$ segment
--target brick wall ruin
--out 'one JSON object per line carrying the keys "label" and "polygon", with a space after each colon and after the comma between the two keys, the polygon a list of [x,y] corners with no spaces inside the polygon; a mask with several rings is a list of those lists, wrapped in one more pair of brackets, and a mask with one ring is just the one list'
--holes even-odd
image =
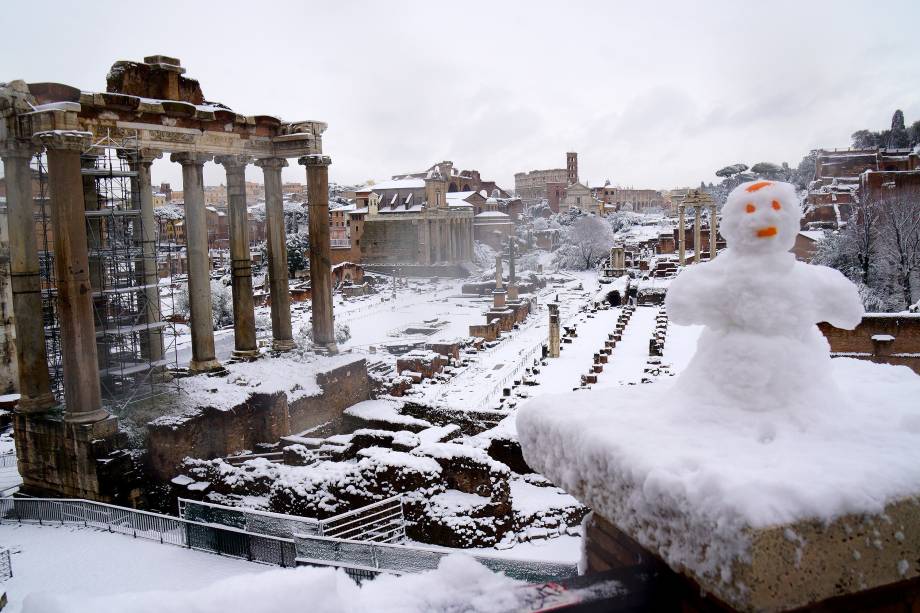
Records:
{"label": "brick wall ruin", "polygon": [[316,376],[316,382],[322,390],[322,394],[300,398],[291,402],[283,392],[271,394],[252,394],[246,401],[227,410],[208,407],[179,423],[152,423],[148,425],[148,442],[150,469],[157,479],[167,480],[172,478],[185,457],[208,459],[225,456],[244,450],[255,450],[260,443],[275,443],[283,436],[311,429],[318,435],[331,434],[341,431],[344,409],[370,397],[370,384],[364,360],[358,360]]}

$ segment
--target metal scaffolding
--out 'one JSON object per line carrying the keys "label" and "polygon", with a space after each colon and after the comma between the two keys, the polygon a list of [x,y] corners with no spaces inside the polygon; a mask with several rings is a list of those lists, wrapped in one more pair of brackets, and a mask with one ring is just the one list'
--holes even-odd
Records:
{"label": "metal scaffolding", "polygon": [[[141,213],[136,167],[138,152],[136,138],[117,140],[105,137],[92,143],[81,156],[88,251],[101,390],[105,407],[117,415],[129,404],[177,388],[171,373],[177,366],[175,326],[166,320],[174,307],[173,283],[160,284],[159,235],[152,250],[143,246],[144,229]],[[38,182],[36,206],[46,343],[54,393],[63,401],[60,336],[56,314],[53,243],[46,166],[44,152],[38,152],[33,161],[33,178]],[[152,271],[157,271],[155,283],[147,283]],[[169,266],[162,273],[170,277]],[[162,351],[154,347],[160,344],[164,347]]]}

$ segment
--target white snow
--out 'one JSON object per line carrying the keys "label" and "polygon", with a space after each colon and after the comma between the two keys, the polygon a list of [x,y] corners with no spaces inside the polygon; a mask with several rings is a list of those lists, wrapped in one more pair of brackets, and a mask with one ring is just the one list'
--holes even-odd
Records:
{"label": "white snow", "polygon": [[421,613],[433,611],[499,612],[518,609],[526,603],[527,595],[517,588],[523,583],[492,572],[465,555],[446,556],[437,570],[400,577],[382,576],[359,586],[339,570],[307,567],[282,569],[88,529],[2,525],[0,531],[4,543],[14,543],[14,578],[2,584],[10,599],[10,613],[159,613],[163,611],[214,613],[241,610],[251,613],[272,613],[308,609],[317,613]]}
{"label": "white snow", "polygon": [[358,418],[373,421],[381,421],[397,425],[404,425],[430,427],[430,423],[424,420],[400,414],[399,410],[403,404],[401,401],[388,399],[365,400],[348,408],[344,413]]}
{"label": "white snow", "polygon": [[[535,398],[517,413],[518,435],[528,464],[676,566],[729,580],[731,562],[747,554],[749,528],[764,528],[808,520],[829,521],[846,514],[879,514],[888,504],[920,492],[920,377],[907,368],[844,358],[830,359],[828,344],[814,324],[823,320],[848,329],[859,323],[863,311],[854,287],[836,272],[795,262],[788,250],[795,240],[800,213],[791,187],[772,183],[753,189],[746,183],[732,193],[724,210],[723,230],[730,247],[713,262],[686,268],[674,282],[666,298],[670,323],[665,355],[683,370],[679,378],[642,386],[603,387],[575,393]],[[698,349],[684,369],[697,334]],[[639,307],[626,330],[635,325],[643,310]],[[613,363],[624,341],[613,351]]]}

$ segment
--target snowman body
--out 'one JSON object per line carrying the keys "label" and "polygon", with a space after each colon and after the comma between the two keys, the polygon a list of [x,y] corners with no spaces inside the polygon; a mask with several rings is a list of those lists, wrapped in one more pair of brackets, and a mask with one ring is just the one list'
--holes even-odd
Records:
{"label": "snowman body", "polygon": [[676,383],[673,391],[701,402],[759,411],[790,407],[815,406],[817,399],[834,393],[828,343],[815,324],[824,321],[837,327],[852,329],[861,321],[863,309],[855,286],[835,269],[798,262],[790,252],[798,232],[801,213],[793,187],[786,183],[761,181],[742,184],[731,193],[723,209],[722,229],[728,248],[713,261],[686,268],[672,283],[665,299],[669,318],[678,325],[703,325],[696,353]]}

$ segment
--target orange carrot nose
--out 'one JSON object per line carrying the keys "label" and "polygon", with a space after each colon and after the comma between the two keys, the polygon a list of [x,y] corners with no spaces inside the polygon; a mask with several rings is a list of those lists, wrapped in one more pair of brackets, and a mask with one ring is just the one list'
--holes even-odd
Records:
{"label": "orange carrot nose", "polygon": [[777,228],[774,226],[768,226],[770,227],[765,227],[757,230],[757,236],[760,238],[771,237],[777,235]]}

